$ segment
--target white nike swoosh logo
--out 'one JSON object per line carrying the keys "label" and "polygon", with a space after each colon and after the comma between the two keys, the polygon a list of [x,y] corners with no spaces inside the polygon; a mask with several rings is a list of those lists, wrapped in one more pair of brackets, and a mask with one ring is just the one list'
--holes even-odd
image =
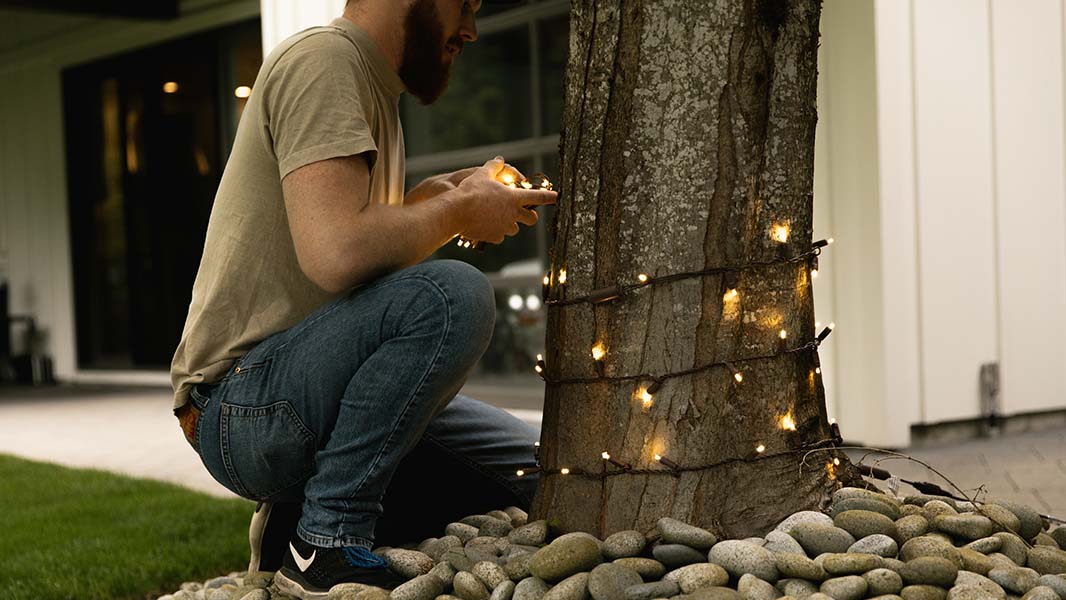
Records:
{"label": "white nike swoosh logo", "polygon": [[290,549],[297,566],[301,572],[305,572],[310,565],[314,560],[318,550],[313,551],[311,556],[307,559],[303,559],[290,541]]}

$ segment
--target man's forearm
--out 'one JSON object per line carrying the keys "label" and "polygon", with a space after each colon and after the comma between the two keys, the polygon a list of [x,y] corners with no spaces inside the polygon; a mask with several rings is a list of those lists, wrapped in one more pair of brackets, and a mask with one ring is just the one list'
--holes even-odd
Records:
{"label": "man's forearm", "polygon": [[454,237],[460,231],[459,216],[455,200],[449,193],[438,197],[409,206],[401,206],[370,203],[361,211],[357,222],[352,225],[351,235],[346,236],[347,242],[335,255],[336,264],[341,265],[336,288],[346,290],[386,274],[421,262]]}

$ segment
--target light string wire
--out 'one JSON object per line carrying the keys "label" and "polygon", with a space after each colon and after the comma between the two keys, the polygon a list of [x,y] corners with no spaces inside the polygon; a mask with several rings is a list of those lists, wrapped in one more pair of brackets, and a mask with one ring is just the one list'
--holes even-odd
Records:
{"label": "light string wire", "polygon": [[602,375],[586,377],[560,378],[551,378],[545,375],[547,367],[542,359],[537,364],[539,374],[547,385],[580,384],[588,384],[601,382],[646,381],[653,382],[654,389],[649,388],[647,392],[654,394],[665,380],[694,374],[716,368],[726,368],[735,374],[739,373],[732,365],[762,361],[807,351],[816,352],[820,345],[829,335],[833,330],[832,326],[826,326],[815,339],[801,346],[775,353],[734,359],[729,361],[721,361],[709,363],[680,371],[664,373],[657,375],[645,373],[641,374],[612,376]]}
{"label": "light string wire", "polygon": [[577,467],[559,467],[547,468],[538,464],[518,469],[519,477],[529,474],[572,476],[595,480],[604,480],[610,477],[625,475],[667,475],[678,477],[683,473],[709,471],[725,465],[746,462],[752,462],[797,454],[805,454],[821,448],[833,449],[842,442],[837,436],[808,443],[794,449],[770,453],[758,452],[755,456],[735,457],[711,463],[687,466],[680,465],[662,455],[656,455],[656,462],[662,464],[663,468],[653,469],[633,467],[612,457],[607,452],[603,453],[603,470],[593,471]]}
{"label": "light string wire", "polygon": [[598,304],[617,299],[629,292],[636,289],[688,279],[723,274],[740,272],[773,266],[791,264],[806,261],[814,262],[814,272],[817,270],[817,258],[821,253],[823,248],[833,243],[833,238],[828,238],[814,243],[809,251],[800,254],[766,261],[756,261],[744,264],[713,267],[692,271],[674,273],[655,277],[641,274],[637,283],[620,284],[595,290],[588,295],[569,298],[549,298],[550,287],[547,280],[544,286],[544,303],[549,306],[564,306],[583,303]]}

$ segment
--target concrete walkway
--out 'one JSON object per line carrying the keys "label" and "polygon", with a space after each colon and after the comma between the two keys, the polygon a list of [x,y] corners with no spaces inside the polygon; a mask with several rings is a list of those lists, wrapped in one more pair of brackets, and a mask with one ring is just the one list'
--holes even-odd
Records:
{"label": "concrete walkway", "polygon": [[[0,387],[0,452],[70,466],[102,469],[130,475],[168,481],[224,498],[232,495],[209,476],[197,457],[185,441],[170,411],[170,390],[163,388],[65,387],[25,388]],[[968,492],[983,485],[988,497],[1018,501],[1050,515],[1066,519],[1066,428],[1020,433],[906,452],[939,470]],[[540,424],[541,391],[534,388],[472,383],[462,390],[467,395],[505,408],[535,426]],[[871,456],[864,463],[881,467],[902,478],[934,482],[948,490],[948,485],[924,467],[908,461]],[[864,454],[860,452],[849,452],[857,462]],[[905,485],[900,489],[907,493],[912,489]]]}

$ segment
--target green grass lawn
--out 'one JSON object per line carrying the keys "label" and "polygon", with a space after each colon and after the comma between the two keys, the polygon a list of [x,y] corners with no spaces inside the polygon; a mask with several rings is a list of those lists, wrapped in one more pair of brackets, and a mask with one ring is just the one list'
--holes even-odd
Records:
{"label": "green grass lawn", "polygon": [[150,598],[176,590],[182,581],[200,581],[246,568],[248,556],[247,526],[255,504],[239,499],[220,499],[165,483],[128,478],[94,470],[72,469],[0,455],[0,599],[11,600]]}

